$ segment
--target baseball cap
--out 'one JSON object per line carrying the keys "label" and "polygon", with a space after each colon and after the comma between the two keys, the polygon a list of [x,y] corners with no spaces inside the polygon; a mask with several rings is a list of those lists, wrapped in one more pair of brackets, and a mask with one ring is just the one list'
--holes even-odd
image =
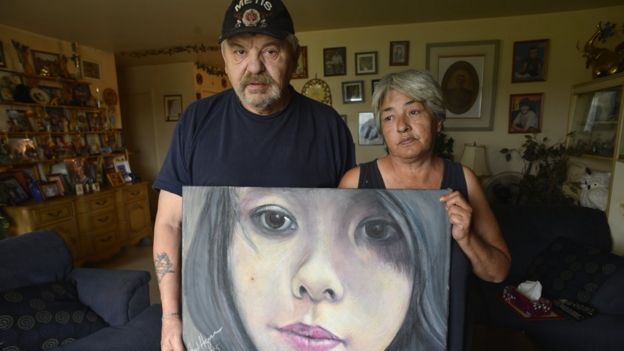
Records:
{"label": "baseball cap", "polygon": [[219,43],[226,39],[241,33],[256,33],[265,34],[279,39],[283,39],[289,34],[294,34],[294,27],[291,16],[281,0],[233,0],[227,10],[223,22],[221,35],[219,38]]}

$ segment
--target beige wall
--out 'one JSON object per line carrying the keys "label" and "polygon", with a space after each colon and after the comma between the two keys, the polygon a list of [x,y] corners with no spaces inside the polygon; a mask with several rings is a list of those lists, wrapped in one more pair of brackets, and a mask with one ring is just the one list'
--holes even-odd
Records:
{"label": "beige wall", "polygon": [[[347,114],[348,122],[357,144],[357,112],[370,111],[371,91],[371,79],[378,79],[386,73],[407,68],[388,65],[389,41],[410,40],[410,68],[426,68],[426,43],[489,40],[500,39],[500,52],[493,131],[481,132],[448,132],[455,140],[455,154],[457,158],[461,156],[464,144],[475,141],[488,147],[490,167],[493,173],[509,170],[519,170],[522,164],[518,162],[507,163],[499,152],[502,147],[518,147],[523,141],[522,134],[508,134],[508,111],[510,94],[530,93],[544,93],[544,114],[542,135],[554,141],[563,140],[567,126],[568,109],[572,85],[591,79],[590,71],[586,68],[581,53],[576,49],[577,43],[581,45],[591,36],[598,21],[620,23],[624,20],[624,6],[582,11],[539,15],[387,26],[308,32],[297,33],[301,44],[308,47],[309,79],[317,76],[327,82],[331,87],[333,106],[340,114]],[[513,42],[533,39],[550,39],[547,81],[536,83],[511,83],[511,74]],[[322,56],[323,48],[339,47],[347,46],[347,76],[323,77]],[[355,52],[378,51],[379,74],[355,76],[354,71]],[[356,104],[342,104],[341,81],[365,80],[365,102]],[[384,152],[383,146],[356,146],[357,160],[361,162],[382,156]],[[307,79],[293,80],[293,85],[299,91]]]}
{"label": "beige wall", "polygon": [[[8,70],[23,71],[15,50],[12,44],[13,39],[27,46],[33,50],[43,51],[53,53],[62,54],[69,58],[72,54],[71,43],[66,41],[18,29],[0,24],[0,40],[3,44],[3,49],[5,56]],[[84,46],[79,44],[79,53],[82,59],[92,62],[98,63],[100,67],[100,79],[83,79],[87,82],[91,83],[91,94],[96,97],[96,87],[101,92],[106,88],[113,88],[117,93],[117,74],[114,54],[97,49]],[[121,127],[121,122],[119,110],[119,105],[115,106],[116,127]],[[70,74],[76,74],[77,70],[73,65],[71,59],[68,62],[68,70]]]}

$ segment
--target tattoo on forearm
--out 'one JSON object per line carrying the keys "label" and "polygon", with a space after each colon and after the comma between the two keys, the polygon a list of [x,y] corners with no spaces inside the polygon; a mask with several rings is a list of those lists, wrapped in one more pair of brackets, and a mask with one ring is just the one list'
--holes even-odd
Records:
{"label": "tattoo on forearm", "polygon": [[164,252],[157,254],[155,261],[154,259],[155,265],[155,270],[157,275],[158,281],[161,281],[164,276],[168,273],[174,273],[173,265],[167,253]]}

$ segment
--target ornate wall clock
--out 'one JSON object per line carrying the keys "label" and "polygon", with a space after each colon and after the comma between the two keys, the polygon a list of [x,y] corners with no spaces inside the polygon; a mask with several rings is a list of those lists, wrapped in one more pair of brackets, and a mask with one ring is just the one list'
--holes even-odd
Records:
{"label": "ornate wall clock", "polygon": [[306,82],[302,88],[301,93],[306,96],[331,106],[332,102],[331,93],[329,85],[324,81],[318,78],[314,78]]}

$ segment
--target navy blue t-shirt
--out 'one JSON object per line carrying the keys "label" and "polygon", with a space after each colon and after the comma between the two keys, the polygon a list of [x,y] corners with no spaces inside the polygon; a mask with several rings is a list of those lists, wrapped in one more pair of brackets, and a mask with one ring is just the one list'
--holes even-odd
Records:
{"label": "navy blue t-shirt", "polygon": [[234,91],[230,89],[208,98],[196,101],[186,109],[176,127],[166,159],[154,184],[154,188],[181,195],[183,185],[206,186],[310,187],[336,187],[344,173],[355,165],[354,145],[350,131],[338,114],[330,107],[299,94],[291,87],[292,99],[285,110],[269,116],[260,116],[247,111],[241,104]]}

